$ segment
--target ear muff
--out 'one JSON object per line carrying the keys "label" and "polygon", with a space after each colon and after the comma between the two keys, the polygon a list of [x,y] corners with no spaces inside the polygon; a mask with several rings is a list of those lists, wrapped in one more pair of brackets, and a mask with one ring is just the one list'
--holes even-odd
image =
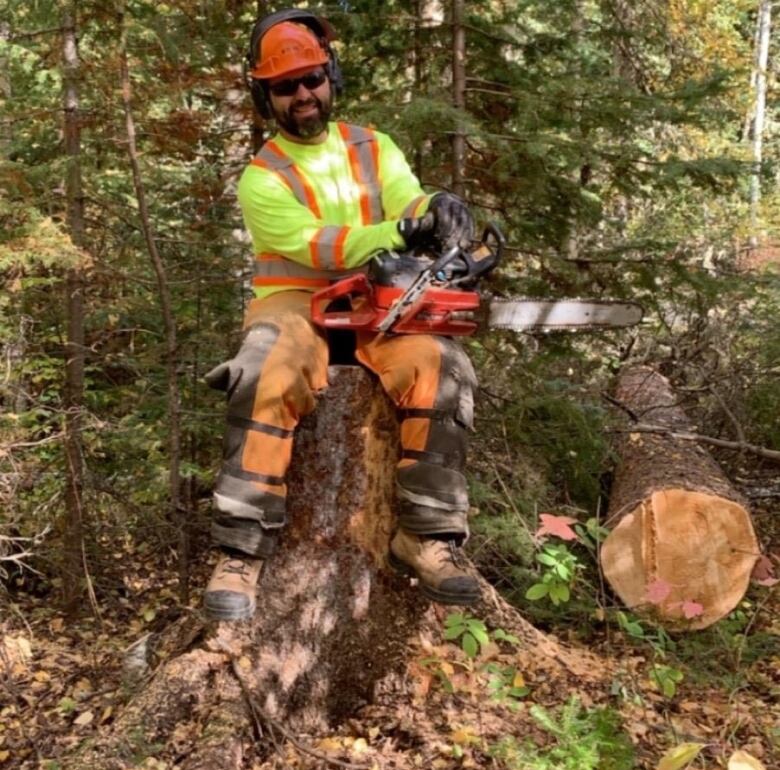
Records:
{"label": "ear muff", "polygon": [[262,117],[268,119],[273,117],[266,89],[261,81],[251,77],[250,73],[255,68],[257,55],[263,35],[272,27],[284,21],[293,21],[308,26],[316,36],[329,59],[326,69],[332,88],[337,96],[343,92],[343,75],[336,53],[329,43],[335,39],[335,32],[328,21],[301,9],[286,9],[269,14],[256,22],[252,30],[249,48],[245,56],[243,68],[244,80],[250,91],[255,108]]}

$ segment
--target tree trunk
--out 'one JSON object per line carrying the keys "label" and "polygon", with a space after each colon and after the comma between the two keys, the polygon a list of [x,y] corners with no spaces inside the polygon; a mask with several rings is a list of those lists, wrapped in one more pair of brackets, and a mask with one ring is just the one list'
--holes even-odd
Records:
{"label": "tree trunk", "polygon": [[[628,607],[648,607],[648,586],[655,584],[660,593],[669,593],[660,603],[652,601],[663,621],[674,626],[697,629],[706,627],[729,613],[743,597],[759,550],[745,501],[734,489],[707,451],[697,444],[672,437],[671,432],[691,431],[691,423],[677,403],[670,382],[650,368],[637,365],[620,373],[616,394],[617,401],[638,420],[669,432],[631,432],[630,425],[615,446],[619,461],[609,503],[607,526],[613,529],[601,548],[601,562],[606,578]],[[689,602],[701,604],[701,614],[685,618],[698,610]]]}
{"label": "tree trunk", "polygon": [[[77,264],[68,270],[65,282],[67,330],[65,349],[65,379],[63,388],[65,473],[65,504],[66,510],[63,535],[63,562],[64,568],[63,591],[64,609],[69,616],[76,612],[84,596],[85,576],[83,529],[83,465],[81,440],[85,357],[84,339],[83,276],[81,267]],[[86,234],[80,156],[80,126],[78,89],[79,65],[75,19],[72,9],[67,4],[62,17],[63,37],[64,139],[67,162],[66,183],[67,221],[72,243],[80,249],[85,246]]]}
{"label": "tree trunk", "polygon": [[750,182],[751,246],[756,247],[759,241],[759,209],[761,197],[760,180],[763,150],[763,139],[766,105],[767,79],[767,69],[769,50],[772,4],[771,0],[760,0],[758,11],[756,39],[755,92],[755,104],[752,129],[753,169]]}
{"label": "tree trunk", "polygon": [[452,142],[452,188],[454,193],[462,198],[465,194],[465,161],[466,139],[462,116],[465,111],[465,59],[466,55],[465,30],[463,26],[464,0],[452,0],[452,71],[453,105],[459,114]]}
{"label": "tree trunk", "polygon": [[[163,746],[169,750],[182,735],[198,736],[186,750],[176,747],[183,770],[240,769],[247,760],[253,725],[281,724],[295,734],[319,732],[339,722],[378,697],[410,698],[405,676],[412,649],[420,646],[420,637],[441,638],[441,622],[435,607],[385,567],[388,542],[393,528],[394,472],[399,450],[395,412],[379,384],[359,367],[330,367],[329,384],[314,414],[304,419],[296,433],[287,500],[291,518],[279,552],[267,563],[261,579],[258,615],[244,623],[208,625],[196,618],[178,623],[164,635],[169,659],[106,732],[66,767],[86,770],[127,768],[140,746]],[[473,613],[519,637],[536,660],[585,680],[601,674],[589,656],[574,655],[528,624],[484,585],[487,601]]]}
{"label": "tree trunk", "polygon": [[129,157],[143,234],[157,281],[159,301],[165,331],[166,349],[166,373],[168,396],[169,482],[170,512],[171,520],[177,528],[177,541],[179,576],[179,598],[182,605],[189,602],[189,529],[186,512],[181,504],[181,480],[180,475],[181,453],[181,402],[177,371],[178,367],[178,355],[177,332],[165,266],[159,253],[148,210],[138,157],[135,128],[132,110],[132,100],[127,50],[127,30],[122,7],[120,11],[121,30],[120,41],[120,73]]}

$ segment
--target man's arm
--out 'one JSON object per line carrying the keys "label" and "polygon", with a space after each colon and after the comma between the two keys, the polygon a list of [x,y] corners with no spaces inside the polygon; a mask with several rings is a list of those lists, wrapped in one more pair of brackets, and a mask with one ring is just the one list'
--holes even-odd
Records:
{"label": "man's arm", "polygon": [[256,247],[264,253],[279,254],[296,262],[316,269],[343,270],[361,266],[377,250],[389,248],[402,248],[405,242],[398,230],[397,221],[390,220],[377,224],[352,226],[328,225],[314,215],[310,209],[300,203],[281,179],[275,175],[250,168],[243,175],[237,191],[246,226]]}
{"label": "man's arm", "polygon": [[391,220],[413,217],[420,217],[426,212],[431,196],[425,193],[402,152],[389,136],[376,131],[377,140],[379,144],[379,176],[382,187],[382,203],[386,219]]}

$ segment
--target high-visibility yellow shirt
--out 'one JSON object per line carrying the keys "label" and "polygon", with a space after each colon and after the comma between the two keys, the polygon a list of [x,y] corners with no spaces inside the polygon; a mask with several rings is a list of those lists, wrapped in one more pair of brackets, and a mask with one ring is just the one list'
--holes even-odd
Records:
{"label": "high-visibility yellow shirt", "polygon": [[374,253],[382,249],[404,247],[404,242],[396,226],[401,217],[420,216],[427,210],[428,199],[402,153],[390,137],[382,133],[341,123],[329,123],[327,141],[314,145],[294,143],[279,135],[267,143],[242,176],[238,188],[238,196],[246,226],[252,238],[256,261],[254,292],[257,297],[265,297],[282,290],[299,289],[314,291],[366,263]]}

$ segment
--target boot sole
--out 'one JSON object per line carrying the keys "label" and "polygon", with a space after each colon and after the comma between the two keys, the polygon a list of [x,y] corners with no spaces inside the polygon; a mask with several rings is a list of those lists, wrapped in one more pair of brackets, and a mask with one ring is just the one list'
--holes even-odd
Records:
{"label": "boot sole", "polygon": [[407,564],[399,559],[392,551],[389,551],[388,561],[391,567],[398,573],[404,576],[417,578],[419,581],[419,587],[422,594],[427,598],[438,603],[451,605],[468,606],[475,604],[481,599],[481,592],[478,591],[473,594],[453,594],[441,591],[424,583],[415,570]]}
{"label": "boot sole", "polygon": [[209,605],[208,601],[204,601],[204,612],[209,619],[217,621],[238,621],[251,619],[255,614],[256,604],[251,605],[249,608],[238,610],[234,609],[232,610],[224,607]]}

